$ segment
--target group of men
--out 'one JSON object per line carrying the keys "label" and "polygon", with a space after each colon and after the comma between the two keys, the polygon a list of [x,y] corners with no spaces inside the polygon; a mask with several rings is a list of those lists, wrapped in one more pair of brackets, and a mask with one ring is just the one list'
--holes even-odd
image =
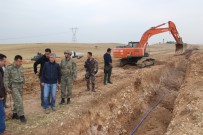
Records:
{"label": "group of men", "polygon": [[[72,87],[73,81],[76,81],[77,75],[77,66],[75,61],[71,57],[71,50],[64,51],[64,57],[59,65],[56,61],[56,54],[51,52],[50,48],[45,49],[45,54],[36,61],[33,66],[34,68],[34,73],[39,76],[41,93],[41,105],[45,110],[45,114],[50,113],[50,108],[54,111],[56,110],[55,105],[56,99],[56,95],[57,87],[61,89],[61,100],[59,104],[62,105],[66,103],[69,104],[71,103],[72,93]],[[12,119],[19,119],[22,123],[26,123],[26,119],[24,115],[23,100],[23,87],[25,80],[23,72],[22,61],[23,60],[22,56],[18,55],[15,56],[13,64],[5,66],[6,62],[6,56],[0,53],[0,134],[7,134],[5,130],[5,118],[4,107],[6,107],[6,93],[12,94],[13,100],[13,112]],[[92,52],[87,52],[87,59],[85,62],[84,67],[86,71],[85,77],[87,85],[87,91],[91,90],[95,93],[95,83],[96,75],[98,71],[98,63],[93,57]],[[104,55],[104,86],[108,83],[112,84],[111,79],[112,65],[111,50],[109,47]],[[38,73],[37,66],[40,65],[40,70]],[[91,89],[89,88],[91,83]]]}
{"label": "group of men", "polygon": [[[56,111],[55,107],[56,95],[57,87],[60,87],[61,91],[61,100],[60,105],[65,104],[65,99],[67,99],[67,104],[70,104],[72,95],[72,82],[76,80],[77,76],[77,66],[75,62],[71,57],[71,51],[68,51],[68,50],[64,52],[65,57],[62,59],[60,65],[56,62],[56,54],[52,53],[51,54],[51,49],[47,48],[46,50],[45,48],[45,54],[34,63],[34,74],[39,75],[41,92],[41,105],[45,110],[46,113],[49,113],[49,105],[53,111]],[[37,67],[39,65],[40,65],[40,70],[38,74]]]}
{"label": "group of men", "polygon": [[22,89],[25,82],[23,71],[22,62],[22,56],[18,55],[15,56],[13,64],[11,64],[7,66],[5,66],[6,62],[6,58],[7,58],[4,54],[0,54],[0,134],[8,135],[11,133],[6,132],[5,129],[5,116],[4,107],[6,107],[6,97],[7,93],[12,94],[13,100],[14,101],[13,108],[13,112],[12,119],[18,119],[22,122],[25,123],[26,121],[26,119],[24,115],[23,100],[22,95],[23,97],[23,91]]}

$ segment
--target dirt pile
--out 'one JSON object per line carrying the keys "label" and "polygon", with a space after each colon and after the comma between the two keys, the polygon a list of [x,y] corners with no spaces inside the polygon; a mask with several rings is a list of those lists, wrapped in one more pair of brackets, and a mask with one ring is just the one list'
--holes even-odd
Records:
{"label": "dirt pile", "polygon": [[173,114],[173,118],[169,126],[165,135],[176,135],[185,134],[198,135],[202,135],[203,133],[203,129],[202,131],[203,125],[203,101],[202,103],[203,97],[203,63],[202,58],[203,60],[203,54],[201,53],[193,53],[189,59],[189,66],[187,69],[185,80],[180,89],[179,94],[175,102],[175,104]]}

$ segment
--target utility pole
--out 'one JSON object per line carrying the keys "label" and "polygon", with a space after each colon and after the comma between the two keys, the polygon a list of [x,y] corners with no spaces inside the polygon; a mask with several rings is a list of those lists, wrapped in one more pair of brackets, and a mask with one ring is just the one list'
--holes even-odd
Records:
{"label": "utility pole", "polygon": [[76,36],[77,30],[80,28],[74,27],[71,28],[72,34],[72,42],[77,42],[77,37]]}

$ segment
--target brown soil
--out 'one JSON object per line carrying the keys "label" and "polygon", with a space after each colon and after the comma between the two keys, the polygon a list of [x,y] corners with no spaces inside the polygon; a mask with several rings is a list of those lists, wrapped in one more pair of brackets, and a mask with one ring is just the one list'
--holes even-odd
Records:
{"label": "brown soil", "polygon": [[[97,45],[97,49],[94,45],[86,45],[90,48],[84,48],[84,45],[69,45],[69,47],[82,52],[93,51],[99,63],[99,70],[97,77],[96,93],[86,91],[83,66],[85,58],[77,60],[78,70],[78,79],[74,83],[72,103],[69,105],[59,106],[58,103],[60,99],[60,92],[57,93],[57,111],[46,115],[40,106],[39,89],[39,82],[37,76],[33,75],[32,62],[27,59],[24,65],[25,69],[26,84],[24,87],[24,103],[26,116],[28,120],[27,124],[22,124],[18,121],[14,120],[7,120],[7,129],[15,135],[32,135],[39,134],[46,135],[47,134],[75,135],[79,134],[84,135],[119,135],[130,134],[134,128],[148,110],[164,95],[163,100],[149,115],[138,129],[135,134],[140,135],[169,135],[173,134],[177,135],[184,134],[188,134],[201,135],[203,112],[202,95],[203,74],[202,70],[203,66],[202,60],[203,54],[200,49],[192,52],[177,56],[173,55],[174,46],[165,46],[165,50],[158,45],[151,47],[151,56],[157,60],[156,66],[140,69],[135,66],[127,65],[122,68],[118,67],[118,60],[113,61],[114,65],[112,77],[113,84],[103,85],[103,64],[102,55],[108,47],[114,48],[115,44],[110,44],[106,45]],[[48,46],[54,49],[57,53],[62,54],[65,44],[57,45],[46,45],[40,46],[36,44],[37,48],[33,54]],[[6,47],[2,50],[10,56]],[[6,109],[7,114],[11,113],[11,108]],[[31,48],[24,46],[23,52]],[[22,46],[16,46],[20,51]],[[28,58],[28,54],[23,54]]]}

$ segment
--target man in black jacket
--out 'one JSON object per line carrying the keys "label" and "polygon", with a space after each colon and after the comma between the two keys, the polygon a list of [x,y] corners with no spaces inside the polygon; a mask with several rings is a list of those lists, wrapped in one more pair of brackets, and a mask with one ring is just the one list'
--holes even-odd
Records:
{"label": "man in black jacket", "polygon": [[[49,62],[49,56],[51,52],[51,49],[47,48],[46,50],[45,48],[45,54],[37,60],[34,64],[34,73],[37,75],[39,75],[40,82],[41,94],[41,106],[44,107],[44,99],[43,101],[44,93],[44,86],[41,85],[42,81],[42,74],[41,76],[43,68],[45,63],[48,62]],[[40,63],[40,70],[38,74],[37,67]],[[48,101],[50,102],[50,95]]]}
{"label": "man in black jacket", "polygon": [[3,81],[3,71],[2,67],[4,66],[4,56],[6,55],[0,54],[0,134],[5,135],[3,134],[7,135],[6,134],[8,135],[9,133],[4,130],[6,129],[5,122],[5,115],[3,102],[5,101],[3,101],[6,95],[6,92]]}
{"label": "man in black jacket", "polygon": [[[3,58],[3,60],[4,66],[1,68],[0,69],[1,74],[2,72],[2,76],[4,76],[4,74],[6,66],[7,58],[4,54],[0,54]],[[3,103],[5,108],[6,108],[10,107],[8,106],[6,101],[7,97],[7,92],[5,93],[4,102]]]}
{"label": "man in black jacket", "polygon": [[[51,53],[49,59],[50,61],[45,63],[45,64],[42,71],[42,84],[40,84],[44,86],[44,100],[45,106],[44,104],[45,112],[45,113],[49,113],[49,105],[50,105],[53,111],[55,111],[56,92],[57,88],[57,81],[59,86],[61,78],[61,72],[59,64],[55,62],[56,56],[54,53]],[[51,104],[49,104],[48,98],[50,92],[51,94]]]}
{"label": "man in black jacket", "polygon": [[112,66],[113,68],[112,63],[111,52],[111,48],[108,48],[106,53],[105,53],[103,57],[104,59],[104,85],[108,84],[106,82],[106,81],[111,84],[112,84],[111,80]]}

